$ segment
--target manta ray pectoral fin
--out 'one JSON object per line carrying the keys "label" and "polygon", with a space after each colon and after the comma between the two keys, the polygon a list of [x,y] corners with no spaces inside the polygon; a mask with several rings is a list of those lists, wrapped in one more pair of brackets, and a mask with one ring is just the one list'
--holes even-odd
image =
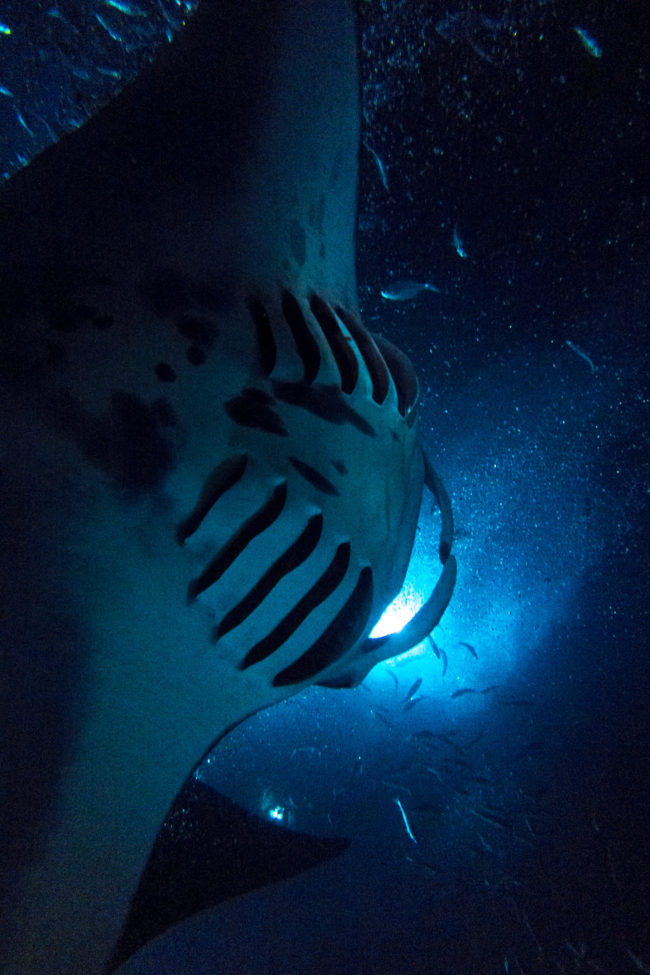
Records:
{"label": "manta ray pectoral fin", "polygon": [[349,847],[349,839],[313,836],[289,830],[249,812],[197,779],[193,779],[176,800],[152,850],[108,969],[111,973],[148,942],[195,913],[272,883],[287,879],[337,856]]}

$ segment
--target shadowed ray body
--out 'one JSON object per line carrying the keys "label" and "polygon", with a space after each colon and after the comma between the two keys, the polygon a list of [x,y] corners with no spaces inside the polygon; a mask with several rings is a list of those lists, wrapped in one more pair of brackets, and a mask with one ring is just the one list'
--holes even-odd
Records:
{"label": "shadowed ray body", "polygon": [[[416,438],[417,379],[407,358],[389,343],[367,332],[358,317],[353,251],[359,126],[354,27],[346,2],[278,1],[240,5],[205,1],[180,37],[116,101],[13,178],[1,196],[0,409],[2,413],[2,784],[2,970],[8,975],[92,975],[110,970],[156,931],[127,936],[129,909],[158,831],[184,781],[216,740],[245,718],[314,682],[333,687],[353,686],[379,660],[410,648],[438,622],[453,589],[452,523],[448,497]],[[374,640],[368,634],[404,579],[425,482],[442,510],[441,579],[422,609],[400,635]],[[215,901],[272,878],[265,876],[223,884]],[[341,849],[336,843],[296,862],[297,869]],[[199,895],[179,909],[188,912],[205,904]]]}

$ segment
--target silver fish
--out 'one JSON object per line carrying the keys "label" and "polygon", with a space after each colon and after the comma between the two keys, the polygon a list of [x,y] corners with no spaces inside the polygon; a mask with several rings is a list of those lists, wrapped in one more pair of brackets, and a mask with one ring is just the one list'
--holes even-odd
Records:
{"label": "silver fish", "polygon": [[379,292],[384,299],[394,301],[411,300],[418,296],[422,291],[439,293],[439,289],[430,283],[407,280],[393,281]]}
{"label": "silver fish", "polygon": [[130,16],[138,16],[145,17],[147,12],[131,3],[128,3],[123,0],[101,0],[105,5],[117,10],[121,13]]}
{"label": "silver fish", "polygon": [[403,806],[399,798],[396,797],[394,800],[395,804],[397,805],[401,815],[405,830],[409,838],[415,845],[419,842],[414,835],[407,817]]}
{"label": "silver fish", "polygon": [[389,189],[388,175],[386,166],[376,151],[369,142],[364,141],[364,145],[372,157],[377,167],[383,187],[388,193]]}
{"label": "silver fish", "polygon": [[478,659],[478,656],[474,646],[469,643],[461,640],[458,644],[465,647],[475,659]]}
{"label": "silver fish", "polygon": [[596,40],[591,33],[581,26],[574,26],[574,31],[579,38],[585,50],[594,58],[600,58],[602,55],[602,47]]}
{"label": "silver fish", "polygon": [[468,255],[463,243],[461,239],[456,225],[454,227],[452,238],[452,244],[455,250],[459,257],[463,259],[467,259]]}
{"label": "silver fish", "polygon": [[424,678],[420,677],[415,680],[405,696],[402,703],[406,703],[410,701],[414,696],[421,686]]}
{"label": "silver fish", "polygon": [[447,655],[445,651],[441,649],[440,652],[443,664],[442,675],[443,678],[446,674],[448,666],[448,659]]}

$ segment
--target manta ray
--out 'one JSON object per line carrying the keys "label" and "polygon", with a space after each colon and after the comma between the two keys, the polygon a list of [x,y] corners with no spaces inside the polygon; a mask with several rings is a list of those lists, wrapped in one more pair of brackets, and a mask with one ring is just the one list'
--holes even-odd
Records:
{"label": "manta ray", "polygon": [[[245,718],[313,684],[340,689],[358,684],[376,663],[417,645],[440,621],[455,580],[450,501],[417,436],[417,377],[407,357],[360,320],[354,265],[359,109],[354,18],[346,0],[204,0],[182,32],[122,93],[82,127],[66,135],[7,183],[0,196],[1,624],[2,763],[0,965],[4,975],[93,975],[113,971],[147,940],[193,911],[318,862],[342,849],[339,839],[293,836],[239,810],[224,797],[203,798],[206,828],[213,831],[214,891],[192,890],[181,844],[166,853],[158,832],[183,814],[178,794],[212,746]],[[373,639],[373,626],[403,584],[425,486],[441,507],[440,576],[421,609],[400,633]]]}

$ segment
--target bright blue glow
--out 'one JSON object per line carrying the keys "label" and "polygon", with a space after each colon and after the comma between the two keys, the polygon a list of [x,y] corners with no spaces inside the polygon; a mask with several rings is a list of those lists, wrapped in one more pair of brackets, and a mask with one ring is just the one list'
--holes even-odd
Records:
{"label": "bright blue glow", "polygon": [[[376,696],[374,703],[392,722],[418,723],[429,721],[472,724],[482,712],[507,705],[509,698],[527,698],[535,693],[528,683],[529,663],[549,637],[551,628],[570,611],[575,585],[573,577],[549,571],[553,564],[552,533],[541,531],[545,520],[551,524],[558,520],[570,521],[570,510],[535,511],[535,527],[539,529],[533,558],[529,542],[517,538],[504,515],[504,496],[520,498],[520,515],[529,515],[528,493],[515,490],[525,472],[496,454],[489,483],[483,483],[481,493],[462,491],[454,503],[458,524],[472,526],[455,540],[454,549],[459,568],[455,592],[443,617],[429,639],[402,656],[378,664],[366,678],[365,687]],[[373,629],[373,637],[400,631],[429,596],[440,572],[438,549],[439,520],[430,503],[421,510],[414,548],[403,589]],[[471,437],[465,454],[460,450],[457,463],[444,472],[449,484],[464,484],[463,466],[471,468],[475,451]],[[415,706],[404,700],[410,686],[419,678],[423,679]],[[535,472],[541,481],[544,472]]]}
{"label": "bright blue glow", "polygon": [[369,635],[374,638],[401,631],[414,615],[423,603],[425,596],[412,583],[406,582],[400,593],[386,609]]}

